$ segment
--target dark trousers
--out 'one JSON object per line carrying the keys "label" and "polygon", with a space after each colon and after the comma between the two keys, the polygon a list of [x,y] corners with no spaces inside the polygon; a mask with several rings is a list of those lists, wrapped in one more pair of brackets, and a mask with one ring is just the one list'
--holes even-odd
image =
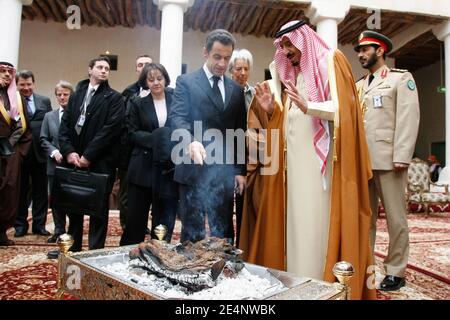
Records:
{"label": "dark trousers", "polygon": [[[34,232],[39,231],[45,228],[48,208],[47,180],[46,167],[46,163],[40,163],[37,160],[32,149],[29,155],[25,157],[21,167],[21,174],[20,193],[19,206],[15,226],[15,230],[28,230],[28,223],[27,219],[28,215],[29,200],[26,198],[30,188],[32,192],[32,231]],[[31,179],[31,186],[30,184],[30,177]]]}
{"label": "dark trousers", "polygon": [[232,226],[232,213],[234,182],[234,175],[231,179],[228,177],[218,177],[207,184],[192,186],[180,184],[180,216],[182,223],[181,241],[190,241],[195,242],[204,239],[206,234],[205,229],[205,217],[207,214],[211,237],[227,238],[232,243],[229,230]]}
{"label": "dark trousers", "polygon": [[54,176],[49,175],[48,178],[49,187],[50,193],[50,204],[52,211],[53,218],[55,227],[54,234],[56,235],[60,235],[65,233],[66,232],[65,227],[66,229],[66,215],[55,208],[54,209],[53,202],[53,186]]}
{"label": "dark trousers", "polygon": [[123,230],[125,227],[126,223],[126,219],[128,208],[128,177],[127,170],[118,169],[119,188],[118,199],[118,205],[120,216],[120,224]]}
{"label": "dark trousers", "polygon": [[129,182],[128,193],[128,214],[126,217],[126,225],[120,242],[120,246],[139,243],[144,241],[148,222],[150,206],[152,206],[152,238],[156,238],[153,231],[156,226],[163,223],[168,229],[166,236],[164,240],[169,241],[171,239],[176,219],[177,205],[176,199],[153,199],[152,188],[140,186]]}
{"label": "dark trousers", "polygon": [[126,224],[120,242],[120,246],[139,243],[144,241],[147,227],[150,207],[152,203],[152,189],[141,186],[131,183],[129,183],[128,190],[128,209],[126,219]]}
{"label": "dark trousers", "polygon": [[[109,209],[107,202],[106,204],[106,208],[102,216],[105,218],[96,218],[91,216],[89,222],[89,231],[88,240],[89,250],[105,248],[104,247],[107,234],[108,221]],[[68,233],[74,238],[74,242],[70,250],[74,252],[81,251],[82,247],[83,229],[84,215],[80,214],[69,214],[69,224]]]}

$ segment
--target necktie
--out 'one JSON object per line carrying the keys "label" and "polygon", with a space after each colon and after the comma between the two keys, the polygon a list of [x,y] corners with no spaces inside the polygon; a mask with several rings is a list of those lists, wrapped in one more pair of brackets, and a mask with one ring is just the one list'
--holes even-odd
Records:
{"label": "necktie", "polygon": [[212,88],[218,102],[220,106],[224,107],[224,103],[223,100],[222,95],[218,86],[218,83],[220,79],[221,78],[217,76],[213,76],[213,82],[214,80],[213,86]]}
{"label": "necktie", "polygon": [[76,133],[79,135],[80,135],[82,127],[83,127],[85,120],[85,116],[87,107],[90,103],[95,91],[94,87],[93,89],[92,87],[86,96],[80,109],[80,115],[76,124],[75,129]]}
{"label": "necktie", "polygon": [[368,81],[369,87],[374,78],[374,76],[372,73],[369,77]]}
{"label": "necktie", "polygon": [[92,87],[86,96],[84,100],[83,104],[81,108],[82,108],[82,110],[86,108],[87,108],[87,105],[88,107],[90,103],[93,96],[95,92],[95,89],[93,88]]}
{"label": "necktie", "polygon": [[34,112],[31,107],[30,102],[31,104],[31,99],[30,97],[26,97],[27,112],[30,118],[31,117],[34,115]]}

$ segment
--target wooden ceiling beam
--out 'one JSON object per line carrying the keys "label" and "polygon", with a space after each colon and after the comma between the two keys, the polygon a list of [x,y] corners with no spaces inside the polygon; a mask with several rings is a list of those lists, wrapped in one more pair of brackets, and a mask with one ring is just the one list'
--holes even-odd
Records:
{"label": "wooden ceiling beam", "polygon": [[268,15],[271,10],[268,8],[266,8],[264,12],[260,15],[257,23],[255,27],[255,34],[258,38],[259,37],[262,35],[263,35],[261,31],[262,28],[264,23],[265,23],[267,15]]}
{"label": "wooden ceiling beam", "polygon": [[94,24],[92,17],[91,17],[86,5],[86,0],[78,0],[78,4],[80,8],[81,12],[82,18],[88,26],[90,26]]}
{"label": "wooden ceiling beam", "polygon": [[215,15],[215,19],[212,21],[210,30],[219,29],[217,28],[224,29],[225,29],[225,21],[229,11],[229,7],[228,9],[229,4],[228,2],[220,1],[216,3]]}
{"label": "wooden ceiling beam", "polygon": [[99,0],[88,0],[87,2],[86,0],[86,5],[89,12],[95,21],[98,27],[106,27],[104,26],[108,23],[106,21],[98,11],[99,10],[95,3]]}
{"label": "wooden ceiling beam", "polygon": [[50,5],[49,7],[48,1],[42,0],[35,0],[36,6],[40,8],[43,13],[46,17],[46,21],[48,21],[48,19],[50,19],[57,22],[57,18],[52,11]]}
{"label": "wooden ceiling beam", "polygon": [[253,17],[249,23],[243,24],[242,28],[238,31],[243,35],[245,36],[250,34],[254,28],[257,22],[257,17],[261,15],[263,11],[263,8],[259,6],[258,5],[255,9]]}
{"label": "wooden ceiling beam", "polygon": [[124,0],[125,18],[128,27],[133,28],[134,28],[135,24],[135,22],[133,19],[133,1],[131,0]]}
{"label": "wooden ceiling beam", "polygon": [[194,30],[199,30],[201,25],[202,20],[201,17],[205,16],[209,9],[209,5],[204,3],[203,1],[197,0],[196,0],[193,7],[188,10],[188,14],[192,16],[191,21],[190,27]]}
{"label": "wooden ceiling beam", "polygon": [[216,7],[216,3],[215,3],[211,1],[206,1],[205,3],[207,7],[206,13],[204,17],[199,17],[199,21],[200,31],[205,32],[206,32],[211,29],[210,28],[210,23],[214,18]]}
{"label": "wooden ceiling beam", "polygon": [[33,21],[35,17],[34,12],[32,10],[30,6],[23,6],[22,14],[22,18]]}
{"label": "wooden ceiling beam", "polygon": [[115,26],[115,22],[113,17],[111,13],[111,10],[108,4],[103,0],[98,0],[92,1],[90,2],[94,2],[94,5],[96,8],[99,16],[102,20],[104,25],[106,24],[111,27]]}
{"label": "wooden ceiling beam", "polygon": [[55,0],[49,0],[47,1],[53,14],[56,19],[57,22],[64,22],[66,21],[65,16],[65,10],[61,10],[61,8],[59,4],[57,3],[62,3]]}
{"label": "wooden ceiling beam", "polygon": [[117,0],[104,0],[104,3],[109,12],[110,15],[114,25],[119,25],[121,24],[120,15],[119,11],[117,7]]}
{"label": "wooden ceiling beam", "polygon": [[128,27],[125,15],[125,5],[123,1],[124,0],[109,0],[112,1],[112,4],[115,5],[116,9],[118,12],[119,19],[120,23],[123,27]]}
{"label": "wooden ceiling beam", "polygon": [[154,6],[157,10],[156,6],[153,5],[153,1],[151,0],[146,0],[145,15],[145,20],[147,25],[151,27],[152,25],[153,27],[152,13]]}
{"label": "wooden ceiling beam", "polygon": [[236,5],[236,4],[231,3],[229,6],[229,12],[226,17],[224,23],[224,27],[225,29],[231,31],[229,32],[234,32],[233,29],[234,20],[235,22],[237,19],[239,14],[238,11],[239,11],[237,6]]}
{"label": "wooden ceiling beam", "polygon": [[135,4],[137,13],[137,23],[140,25],[144,25],[145,23],[144,16],[144,12],[143,5],[145,5],[142,0],[136,0]]}

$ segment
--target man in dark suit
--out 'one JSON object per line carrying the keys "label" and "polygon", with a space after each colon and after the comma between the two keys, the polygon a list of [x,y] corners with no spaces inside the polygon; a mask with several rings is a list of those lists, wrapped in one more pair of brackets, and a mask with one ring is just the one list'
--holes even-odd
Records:
{"label": "man in dark suit", "polygon": [[[125,122],[122,129],[121,146],[121,150],[119,158],[118,172],[117,172],[119,183],[118,204],[120,215],[120,222],[122,229],[125,229],[126,219],[125,219],[128,209],[128,177],[127,173],[129,164],[132,147],[131,143],[128,140],[128,131]],[[128,103],[131,98],[137,95],[142,91],[142,87],[139,84],[139,80],[130,85],[122,92],[122,96],[125,98],[126,118],[128,119],[129,116]],[[136,60],[135,67],[138,80],[145,65],[152,63],[152,58],[148,55],[139,55]],[[146,232],[150,234],[150,229]]]}
{"label": "man in dark suit", "polygon": [[31,186],[32,214],[32,230],[33,234],[44,235],[51,235],[45,228],[48,208],[47,181],[46,168],[47,156],[40,144],[40,133],[43,120],[46,113],[52,110],[50,98],[34,93],[35,83],[35,79],[34,74],[30,71],[21,71],[16,76],[17,86],[26,103],[27,114],[30,121],[32,136],[32,145],[29,150],[22,163],[21,180],[21,187],[19,205],[15,226],[15,237],[21,237],[27,234],[28,230],[28,209],[30,204],[29,193]]}
{"label": "man in dark suit", "polygon": [[[227,133],[241,129],[241,134],[246,130],[246,113],[243,89],[235,82],[225,75],[235,44],[235,38],[226,30],[218,29],[208,34],[204,50],[205,64],[201,69],[189,74],[180,76],[177,80],[169,121],[174,130],[181,129],[174,132],[175,136],[179,133],[188,139],[186,151],[189,157],[174,160],[177,164],[174,176],[175,181],[180,182],[180,214],[182,222],[182,229],[181,240],[199,241],[205,237],[205,214],[207,214],[211,236],[225,238],[232,243],[233,239],[227,237],[229,228],[232,223],[232,198],[235,185],[241,194],[245,185],[245,175],[246,171],[244,157],[239,157],[236,151],[240,151],[242,156],[242,148],[236,148],[235,141],[227,141]],[[200,130],[196,129],[201,126]]]}
{"label": "man in dark suit", "polygon": [[[50,196],[52,195],[54,175],[56,166],[61,164],[63,160],[63,156],[59,150],[59,129],[62,116],[67,106],[70,95],[73,93],[73,88],[71,84],[65,81],[60,81],[55,88],[55,93],[59,107],[45,115],[41,130],[40,141],[42,147],[46,152],[48,156],[47,163],[47,173]],[[59,235],[64,234],[65,232],[66,217],[64,213],[58,211],[51,203],[52,213],[55,226],[54,233],[48,240],[49,243],[55,243]]]}
{"label": "man in dark suit", "polygon": [[[148,55],[139,55],[136,60],[136,65],[135,63],[136,69],[136,73],[138,80],[145,65],[149,64],[153,62],[152,58]],[[123,95],[127,100],[138,94],[142,91],[142,87],[139,85],[139,81],[136,81],[128,86],[122,93],[122,97]]]}
{"label": "man in dark suit", "polygon": [[[75,92],[70,98],[67,109],[62,118],[60,127],[59,140],[61,153],[67,162],[69,166],[88,169],[92,172],[105,174],[109,175],[107,194],[111,193],[115,177],[119,148],[119,144],[116,143],[120,136],[120,130],[124,117],[123,97],[118,92],[110,88],[108,82],[110,63],[107,57],[98,57],[89,62],[89,78],[79,83]],[[107,199],[101,217],[91,216],[89,226],[89,249],[98,249],[104,247],[107,232],[109,208]],[[82,213],[69,215],[69,234],[73,235],[74,241],[71,251],[81,251],[82,246],[83,224],[84,217]]]}

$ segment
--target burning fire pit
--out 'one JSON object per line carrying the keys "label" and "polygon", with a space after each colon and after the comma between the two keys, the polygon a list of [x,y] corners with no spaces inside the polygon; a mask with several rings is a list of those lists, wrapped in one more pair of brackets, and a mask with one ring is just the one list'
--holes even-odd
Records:
{"label": "burning fire pit", "polygon": [[[308,278],[300,277],[284,272],[247,263],[243,263],[234,274],[230,276],[229,272],[220,272],[213,280],[215,285],[206,285],[198,287],[192,287],[190,282],[185,283],[174,281],[174,278],[164,276],[160,273],[149,272],[146,263],[147,259],[130,259],[136,251],[136,245],[107,249],[87,251],[73,254],[67,251],[71,245],[71,239],[69,235],[61,237],[59,243],[62,253],[59,258],[58,299],[66,292],[80,299],[188,299],[213,300],[272,299],[306,299],[311,300],[322,299],[347,299],[347,289],[344,285],[351,273],[344,274],[341,283],[329,283]],[[221,266],[223,271],[225,267]]]}

